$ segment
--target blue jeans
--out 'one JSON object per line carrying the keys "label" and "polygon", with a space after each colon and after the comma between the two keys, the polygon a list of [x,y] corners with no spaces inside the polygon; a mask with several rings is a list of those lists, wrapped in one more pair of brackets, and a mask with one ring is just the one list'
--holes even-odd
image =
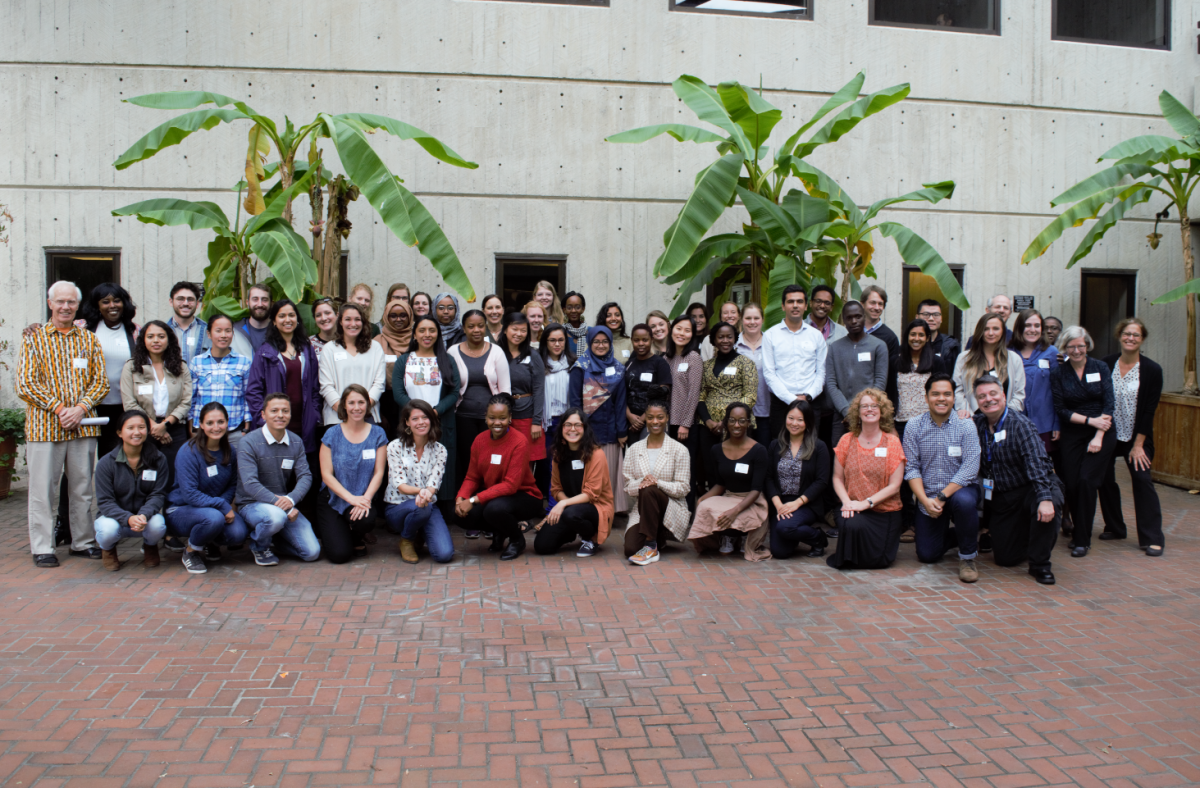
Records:
{"label": "blue jeans", "polygon": [[280,547],[288,554],[308,562],[317,560],[320,554],[320,545],[313,531],[311,523],[299,512],[294,520],[288,520],[288,513],[274,505],[256,502],[242,507],[240,513],[251,535],[254,550],[260,552],[272,548],[272,537],[281,533]]}
{"label": "blue jeans", "polygon": [[445,563],[453,559],[453,542],[446,523],[435,501],[423,507],[417,507],[414,498],[399,504],[387,504],[384,515],[385,521],[389,530],[405,539],[414,540],[423,532],[431,556],[436,562]]}
{"label": "blue jeans", "polygon": [[[942,515],[936,518],[924,513],[918,508],[915,512],[915,543],[918,560],[924,563],[937,563],[949,549],[957,545],[960,559],[966,560],[976,558],[978,551],[979,522],[977,508],[977,493],[974,485],[960,489],[945,502]],[[949,528],[952,521],[954,528]]]}
{"label": "blue jeans", "polygon": [[211,543],[229,545],[239,545],[247,539],[248,528],[240,513],[235,513],[232,523],[226,523],[225,517],[218,509],[206,507],[195,507],[182,505],[169,508],[166,514],[167,531],[170,535],[187,539],[189,547],[194,550],[200,550]]}
{"label": "blue jeans", "polygon": [[162,513],[150,517],[143,531],[137,532],[127,525],[121,525],[114,519],[104,516],[98,517],[94,524],[96,542],[104,550],[114,550],[121,538],[142,538],[147,545],[157,545],[166,532],[166,524]]}

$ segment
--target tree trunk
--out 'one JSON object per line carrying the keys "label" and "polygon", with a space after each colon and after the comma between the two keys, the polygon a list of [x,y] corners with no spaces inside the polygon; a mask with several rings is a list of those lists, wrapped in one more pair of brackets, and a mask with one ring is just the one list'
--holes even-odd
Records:
{"label": "tree trunk", "polygon": [[[282,159],[280,164],[281,184],[283,190],[286,191],[292,185],[294,177],[294,152],[291,152]],[[287,199],[282,216],[282,217],[289,225],[292,224],[293,215],[292,208],[292,199]]]}
{"label": "tree trunk", "polygon": [[[1197,384],[1196,304],[1200,297],[1189,294],[1186,298],[1186,353],[1184,363],[1184,384],[1183,393],[1189,395],[1200,395],[1200,388]],[[1190,282],[1195,277],[1193,248],[1191,243],[1190,220],[1185,206],[1178,206],[1180,210],[1180,223],[1181,237],[1184,259],[1184,282]]]}
{"label": "tree trunk", "polygon": [[763,304],[762,281],[762,260],[757,256],[751,256],[750,284],[751,288],[750,297],[750,302],[761,306]]}
{"label": "tree trunk", "polygon": [[336,290],[340,281],[341,257],[342,240],[349,235],[352,225],[347,217],[349,202],[357,199],[360,192],[358,188],[339,175],[329,184],[328,210],[323,232],[324,240],[323,252],[319,262],[319,286],[321,294],[343,296],[347,295]]}

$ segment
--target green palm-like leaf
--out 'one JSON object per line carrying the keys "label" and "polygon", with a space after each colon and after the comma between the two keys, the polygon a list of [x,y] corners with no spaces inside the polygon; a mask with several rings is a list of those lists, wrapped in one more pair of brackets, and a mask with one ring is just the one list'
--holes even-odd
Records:
{"label": "green palm-like leaf", "polygon": [[295,302],[302,300],[304,287],[308,280],[309,267],[305,259],[311,261],[311,257],[299,253],[292,240],[284,232],[259,230],[250,240],[251,249],[270,270],[286,297]]}
{"label": "green palm-like leaf", "polygon": [[234,106],[248,115],[257,114],[247,106],[244,102],[222,94],[202,91],[168,91],[139,96],[123,100],[124,102],[148,108],[169,110],[192,109],[210,103],[218,107]]}
{"label": "green palm-like leaf", "polygon": [[951,198],[956,184],[952,181],[942,181],[944,182],[923,184],[924,188],[898,197],[882,199],[872,204],[865,213],[864,220],[869,223],[882,210],[888,206],[901,202],[910,201],[924,201],[935,204],[942,200]]}
{"label": "green palm-like leaf", "polygon": [[409,124],[383,116],[365,113],[346,113],[335,117],[348,123],[358,125],[361,130],[366,131],[381,129],[403,140],[413,140],[431,155],[443,162],[467,169],[477,169],[479,164],[466,160],[435,137]]}
{"label": "green palm-like leaf", "polygon": [[290,243],[298,258],[303,259],[306,284],[316,285],[318,273],[316,262],[311,255],[311,250],[306,240],[295,231],[291,224],[281,218],[274,218],[258,226],[255,234],[263,232],[272,232],[283,236]]}
{"label": "green palm-like leaf", "polygon": [[725,210],[726,205],[736,186],[738,174],[744,160],[744,156],[735,153],[723,156],[708,167],[680,212],[665,241],[665,251],[656,264],[654,272],[656,276],[666,276],[674,273],[684,266],[696,249],[703,237]]}
{"label": "green palm-like leaf", "polygon": [[630,130],[609,136],[605,140],[611,143],[639,143],[644,142],[663,134],[667,134],[680,142],[709,143],[718,143],[725,142],[726,138],[720,135],[702,128],[684,124],[659,124]]}
{"label": "green palm-like leaf", "polygon": [[754,222],[767,233],[773,243],[778,246],[782,246],[799,234],[803,228],[795,222],[794,218],[780,206],[758,194],[739,187],[737,192]]}
{"label": "green palm-like leaf", "polygon": [[829,202],[823,199],[809,195],[799,190],[793,189],[783,198],[782,207],[793,219],[800,228],[807,228],[815,224],[828,222],[837,216],[837,211]]}
{"label": "green palm-like leaf", "polygon": [[236,109],[202,109],[180,115],[162,124],[141,138],[115,161],[113,166],[120,171],[135,163],[151,157],[167,147],[179,144],[182,140],[199,130],[209,130],[223,122],[228,123],[236,120],[249,119],[248,115]]}
{"label": "green palm-like leaf", "polygon": [[1100,191],[1106,190],[1122,183],[1126,177],[1138,178],[1155,173],[1153,168],[1143,164],[1127,163],[1118,164],[1101,171],[1074,185],[1051,201],[1051,206],[1055,206],[1077,202]]}
{"label": "green palm-like leaf", "polygon": [[1167,162],[1197,154],[1199,151],[1181,140],[1159,135],[1141,135],[1122,142],[1102,154],[1097,161],[1138,157],[1144,163],[1154,160]]}
{"label": "green palm-like leaf", "polygon": [[193,229],[204,229],[229,228],[229,221],[219,206],[210,202],[195,202],[179,199],[164,198],[143,201],[110,211],[113,216],[135,216],[140,222],[162,226],[187,226]]}
{"label": "green palm-like leaf", "polygon": [[667,285],[679,284],[693,278],[699,274],[712,258],[717,257],[723,259],[735,256],[741,257],[750,253],[751,241],[741,234],[720,234],[704,238],[686,264],[677,272],[663,279],[663,283]]}
{"label": "green palm-like leaf", "polygon": [[877,227],[883,236],[892,238],[896,243],[900,255],[906,264],[916,266],[925,274],[934,278],[942,293],[951,303],[964,310],[969,308],[969,303],[949,266],[937,251],[926,241],[910,229],[898,223],[892,222],[883,222]]}
{"label": "green palm-like leaf", "polygon": [[827,201],[845,214],[846,218],[855,224],[862,224],[864,220],[863,214],[852,197],[845,192],[830,176],[806,161],[798,161],[793,167],[793,172],[803,183],[806,189],[811,196]]}
{"label": "green palm-like leaf", "polygon": [[865,81],[865,71],[860,71],[856,76],[842,87],[829,99],[825,103],[812,118],[802,126],[786,141],[781,149],[782,153],[789,154],[793,151],[802,134],[816,124],[830,112],[857,98]]}
{"label": "green palm-like leaf", "polygon": [[1159,305],[1174,302],[1190,295],[1200,295],[1200,277],[1192,280],[1179,287],[1174,289],[1152,301],[1152,305]]}
{"label": "green palm-like leaf", "polygon": [[1030,244],[1022,255],[1021,262],[1028,263],[1045,253],[1049,246],[1060,237],[1068,229],[1082,225],[1085,221],[1096,218],[1103,206],[1110,202],[1124,200],[1139,190],[1146,188],[1145,184],[1140,183],[1131,185],[1119,185],[1094,193],[1065,211],[1049,223]]}
{"label": "green palm-like leaf", "polygon": [[[1099,218],[1076,249],[1067,265],[1068,269],[1072,267],[1080,260],[1090,253],[1092,249],[1117,222],[1122,219],[1127,211],[1134,206],[1148,201],[1155,192],[1147,186],[1139,189],[1124,199],[1117,202]],[[1161,178],[1156,178],[1150,183],[1156,185],[1161,182]]]}
{"label": "green palm-like leaf", "polygon": [[695,276],[685,281],[678,290],[669,315],[672,320],[681,315],[689,304],[693,295],[716,280],[734,262],[727,258],[712,257]]}
{"label": "green palm-like leaf", "polygon": [[1164,117],[1176,132],[1183,138],[1200,136],[1200,119],[1165,89],[1159,96],[1159,101]]}
{"label": "green palm-like leaf", "polygon": [[742,128],[731,118],[718,93],[701,80],[693,76],[683,75],[673,82],[673,90],[700,119],[726,131],[731,137],[739,152],[747,157],[752,156],[755,150]]}
{"label": "green palm-like leaf", "polygon": [[270,221],[281,217],[289,201],[293,199],[299,194],[307,193],[316,174],[315,168],[306,168],[300,178],[294,181],[292,185],[286,191],[273,189],[266,194],[267,201],[264,211],[254,216],[247,222],[245,230],[247,234],[251,234],[264,224]]}
{"label": "green palm-like leaf", "polygon": [[807,141],[796,146],[790,153],[800,158],[806,157],[814,150],[821,145],[835,142],[858,125],[863,120],[903,100],[909,93],[911,89],[907,82],[871,94],[858,100],[840,112]]}
{"label": "green palm-like leaf", "polygon": [[211,298],[206,298],[202,318],[208,320],[215,315],[222,314],[227,316],[236,321],[248,315],[249,311],[230,295],[219,295]]}
{"label": "green palm-like leaf", "polygon": [[792,284],[800,284],[808,288],[808,278],[802,266],[797,264],[794,258],[784,255],[780,255],[775,258],[769,278],[767,302],[764,312],[764,321],[768,327],[776,325],[783,320],[782,298],[785,287]]}
{"label": "green palm-like leaf", "polygon": [[735,82],[726,82],[719,85],[716,90],[731,118],[745,133],[754,149],[759,149],[769,137],[773,129],[782,118],[782,111],[772,105],[756,93]]}

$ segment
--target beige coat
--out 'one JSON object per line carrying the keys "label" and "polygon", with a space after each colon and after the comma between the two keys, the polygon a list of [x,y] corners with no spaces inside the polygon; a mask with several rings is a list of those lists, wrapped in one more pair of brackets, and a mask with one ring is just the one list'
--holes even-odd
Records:
{"label": "beige coat", "polygon": [[[120,385],[123,409],[128,410],[139,410],[156,419],[153,401],[153,389],[146,390],[145,386],[153,386],[155,382],[153,367],[148,364],[136,373],[133,369],[133,361],[126,361],[121,374]],[[186,362],[179,377],[165,371],[168,394],[168,403],[166,416],[174,416],[179,423],[187,424],[192,401],[192,380]]]}
{"label": "beige coat", "polygon": [[625,489],[631,500],[631,506],[628,517],[628,526],[632,527],[641,520],[637,505],[638,486],[647,475],[653,473],[658,482],[657,486],[670,498],[664,517],[664,525],[681,542],[688,532],[690,515],[686,503],[686,497],[690,490],[690,457],[684,445],[664,435],[663,445],[654,467],[650,468],[645,439],[627,447],[623,470],[626,482]]}

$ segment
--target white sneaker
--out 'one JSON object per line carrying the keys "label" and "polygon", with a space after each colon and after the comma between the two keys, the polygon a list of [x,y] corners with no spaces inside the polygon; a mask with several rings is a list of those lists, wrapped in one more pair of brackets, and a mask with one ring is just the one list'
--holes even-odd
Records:
{"label": "white sneaker", "polygon": [[723,535],[719,551],[722,554],[729,554],[734,551],[734,547],[732,537],[728,535]]}

